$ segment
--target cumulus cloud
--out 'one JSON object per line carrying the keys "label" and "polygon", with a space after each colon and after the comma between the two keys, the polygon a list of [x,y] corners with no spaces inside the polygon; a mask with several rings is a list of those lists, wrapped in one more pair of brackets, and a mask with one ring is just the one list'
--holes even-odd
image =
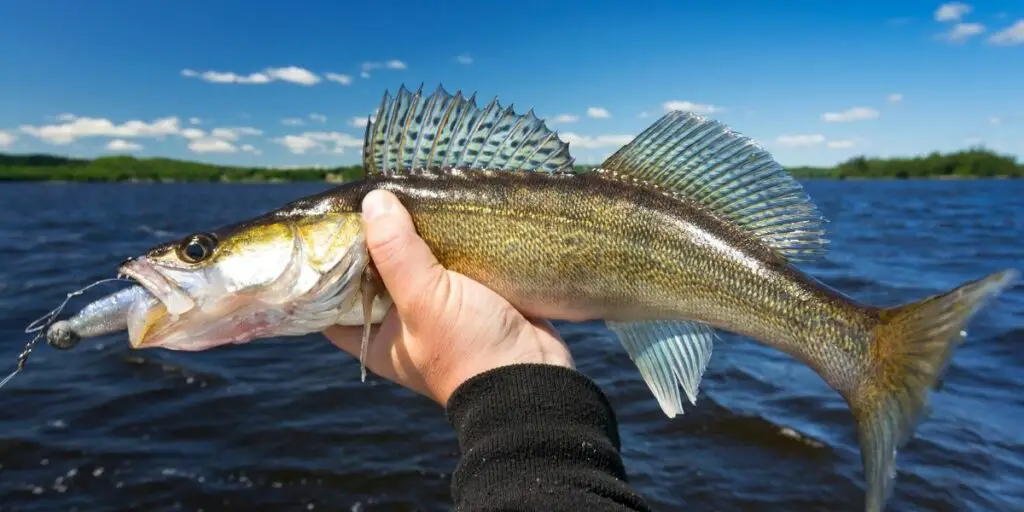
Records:
{"label": "cumulus cloud", "polygon": [[352,83],[352,79],[350,75],[330,72],[324,74],[324,78],[329,81],[338,83],[342,85],[349,85]]}
{"label": "cumulus cloud", "polygon": [[788,147],[807,147],[819,145],[825,142],[826,140],[825,136],[821,134],[800,134],[796,135],[781,135],[776,138],[776,142],[780,145]]}
{"label": "cumulus cloud", "polygon": [[629,143],[636,136],[624,134],[587,136],[570,132],[566,132],[560,135],[563,140],[570,144],[570,147],[589,149],[593,149],[609,147],[619,147]]}
{"label": "cumulus cloud", "polygon": [[200,79],[212,83],[263,84],[275,81],[282,81],[307,86],[315,85],[321,81],[320,77],[307,69],[295,66],[285,67],[269,67],[260,72],[256,72],[245,75],[229,72],[212,70],[201,72],[190,69],[181,70],[181,76]]}
{"label": "cumulus cloud", "polygon": [[24,125],[19,128],[22,132],[53,144],[69,144],[81,138],[94,137],[139,138],[147,137],[151,138],[177,134],[181,131],[178,117],[167,117],[148,122],[136,120],[128,121],[119,125],[103,118],[76,117],[72,120],[61,124],[38,126]]}
{"label": "cumulus cloud", "polygon": [[194,140],[188,146],[190,150],[196,153],[234,153],[239,150],[229,141],[217,138],[207,137]]}
{"label": "cumulus cloud", "polygon": [[1024,44],[1024,19],[1020,19],[1010,26],[992,35],[987,41],[993,45],[1006,46],[1017,45]]}
{"label": "cumulus cloud", "polygon": [[956,23],[950,30],[942,34],[942,38],[958,43],[963,42],[972,37],[981,34],[985,32],[985,26],[979,23]]}
{"label": "cumulus cloud", "polygon": [[181,131],[180,135],[185,138],[191,140],[202,138],[206,136],[205,132],[203,130],[195,128],[186,128]]}
{"label": "cumulus cloud", "polygon": [[326,115],[318,113],[312,113],[308,115],[309,119],[321,123],[326,123],[327,119]]}
{"label": "cumulus cloud", "polygon": [[877,110],[867,107],[854,107],[852,108],[838,112],[827,112],[821,115],[821,119],[827,122],[848,122],[866,120],[878,118],[880,114]]}
{"label": "cumulus cloud", "polygon": [[551,124],[564,124],[577,122],[580,118],[578,116],[570,114],[563,114],[553,117],[547,121]]}
{"label": "cumulus cloud", "polygon": [[230,141],[236,141],[244,136],[258,136],[263,134],[263,131],[259,129],[251,127],[242,126],[240,127],[224,127],[216,128],[211,132],[211,136],[214,138]]}
{"label": "cumulus cloud", "polygon": [[903,94],[899,93],[892,93],[887,96],[887,101],[890,103],[897,104],[902,102],[904,98]]}
{"label": "cumulus cloud", "polygon": [[5,148],[10,147],[14,143],[17,138],[17,136],[11,133],[4,131],[0,131],[0,148]]}
{"label": "cumulus cloud", "polygon": [[350,121],[350,125],[354,127],[361,128],[365,128],[369,122],[369,118],[365,117],[360,117],[356,116],[358,117],[353,117]]}
{"label": "cumulus cloud", "polygon": [[202,124],[202,120],[200,118],[196,117],[191,117],[189,120],[190,124],[197,125],[198,125]]}
{"label": "cumulus cloud", "polygon": [[468,54],[463,54],[455,57],[455,61],[460,64],[469,65],[473,63],[474,59]]}
{"label": "cumulus cloud", "polygon": [[140,144],[122,139],[112,139],[106,146],[106,150],[113,152],[132,152],[141,150],[144,147]]}
{"label": "cumulus cloud", "polygon": [[961,20],[963,16],[969,13],[973,10],[972,6],[968,4],[960,2],[951,2],[940,5],[934,14],[934,20],[941,22],[952,22]]}
{"label": "cumulus cloud", "polygon": [[611,116],[610,112],[606,109],[602,107],[589,107],[587,110],[587,115],[592,118],[610,118]]}
{"label": "cumulus cloud", "polygon": [[822,134],[794,134],[792,135],[780,135],[775,140],[777,145],[792,148],[806,148],[824,145],[831,149],[847,149],[855,147],[855,140],[843,139],[829,140]]}
{"label": "cumulus cloud", "polygon": [[696,103],[689,101],[671,100],[663,103],[663,108],[667,111],[677,111],[690,112],[698,114],[709,114],[721,111],[724,109],[723,108],[709,104]]}
{"label": "cumulus cloud", "polygon": [[361,147],[363,143],[362,139],[340,132],[305,132],[300,134],[294,134],[275,139],[276,142],[284,146],[291,152],[295,154],[304,154],[311,151],[335,153],[339,154],[344,152],[345,148]]}
{"label": "cumulus cloud", "polygon": [[262,154],[262,151],[251,144],[242,144],[240,147],[241,151],[254,154],[254,155],[258,155]]}
{"label": "cumulus cloud", "polygon": [[304,124],[304,120],[299,118],[286,118],[281,120],[282,124],[289,126],[299,126]]}
{"label": "cumulus cloud", "polygon": [[840,140],[831,140],[826,143],[827,147],[833,149],[847,149],[855,147],[855,141],[848,139],[842,139]]}
{"label": "cumulus cloud", "polygon": [[395,59],[381,62],[378,61],[364,62],[361,65],[361,71],[360,76],[363,78],[368,78],[371,76],[370,72],[379,69],[402,70],[407,69],[407,65],[403,61]]}

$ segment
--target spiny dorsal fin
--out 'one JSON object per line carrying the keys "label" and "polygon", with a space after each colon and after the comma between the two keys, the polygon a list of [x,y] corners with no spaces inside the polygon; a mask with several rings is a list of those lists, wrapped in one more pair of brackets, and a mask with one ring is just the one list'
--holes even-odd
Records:
{"label": "spiny dorsal fin", "polygon": [[475,94],[466,100],[460,91],[453,96],[440,86],[429,96],[423,97],[421,86],[415,93],[402,86],[394,98],[385,92],[375,121],[368,123],[363,149],[363,165],[368,175],[389,175],[413,169],[459,167],[495,170],[520,170],[542,172],[571,172],[574,161],[569,152],[568,143],[563,141],[530,111],[525,114],[516,114],[511,106],[503,109],[495,98],[482,110],[476,106]]}
{"label": "spiny dorsal fin", "polygon": [[720,122],[690,113],[674,111],[664,116],[606,160],[599,171],[606,176],[625,175],[695,201],[724,218],[735,223],[776,249],[790,260],[808,260],[824,253],[827,242],[823,226],[826,221],[805,193],[800,183],[783,169],[768,152],[751,139],[733,131]]}

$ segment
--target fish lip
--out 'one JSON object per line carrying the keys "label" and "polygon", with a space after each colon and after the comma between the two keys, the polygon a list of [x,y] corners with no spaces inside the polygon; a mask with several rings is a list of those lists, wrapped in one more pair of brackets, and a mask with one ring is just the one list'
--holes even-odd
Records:
{"label": "fish lip", "polygon": [[140,258],[126,262],[119,266],[119,272],[135,280],[161,302],[170,314],[175,315],[182,314],[193,308],[195,304],[193,300],[178,287],[166,279],[155,267],[151,262],[144,258]]}

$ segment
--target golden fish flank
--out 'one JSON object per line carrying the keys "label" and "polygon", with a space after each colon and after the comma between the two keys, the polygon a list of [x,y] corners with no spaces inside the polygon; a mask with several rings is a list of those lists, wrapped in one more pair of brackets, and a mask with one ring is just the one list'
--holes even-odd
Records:
{"label": "golden fish flank", "polygon": [[569,148],[531,112],[521,115],[493,100],[480,109],[474,99],[440,89],[428,96],[402,88],[394,98],[385,93],[376,121],[368,124],[363,150],[364,178],[297,201],[249,222],[188,238],[123,266],[174,315],[161,315],[145,336],[158,346],[189,351],[265,337],[316,332],[333,323],[364,324],[364,350],[370,323],[379,321],[391,303],[372,275],[359,218],[360,200],[373,188],[396,193],[411,214],[418,230],[444,266],[482,282],[528,314],[555,319],[604,319],[629,354],[663,411],[670,417],[683,413],[683,397],[693,405],[714,346],[716,329],[742,334],[806,363],[848,401],[856,421],[867,480],[866,510],[881,511],[891,491],[896,453],[921,416],[929,387],[935,386],[972,315],[1016,279],[1016,270],[1000,271],[931,298],[889,309],[863,304],[824,285],[794,265],[825,253],[824,219],[796,181],[756,143],[716,121],[689,113],[669,112],[609,158],[595,172],[575,173]]}

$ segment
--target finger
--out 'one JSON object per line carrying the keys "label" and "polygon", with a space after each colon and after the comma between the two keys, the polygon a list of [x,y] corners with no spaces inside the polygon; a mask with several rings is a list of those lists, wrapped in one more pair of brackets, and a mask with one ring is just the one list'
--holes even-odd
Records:
{"label": "finger", "polygon": [[367,227],[367,244],[373,263],[402,317],[408,321],[414,322],[417,317],[429,313],[430,306],[436,298],[438,285],[442,284],[446,276],[445,271],[421,237],[417,234],[411,216],[393,193],[383,190],[375,190],[366,195],[362,203],[363,217]]}

